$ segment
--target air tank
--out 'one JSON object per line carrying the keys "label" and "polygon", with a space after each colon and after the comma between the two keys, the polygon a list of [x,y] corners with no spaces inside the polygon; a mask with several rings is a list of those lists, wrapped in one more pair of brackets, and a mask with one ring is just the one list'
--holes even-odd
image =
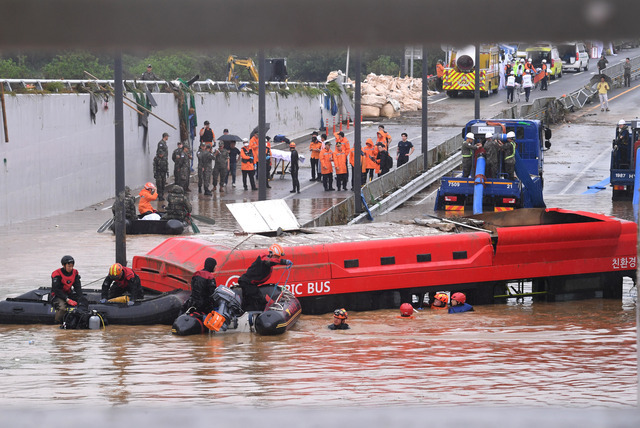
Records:
{"label": "air tank", "polygon": [[456,53],[456,65],[459,70],[463,72],[472,72],[475,65],[475,46],[470,45],[460,49]]}

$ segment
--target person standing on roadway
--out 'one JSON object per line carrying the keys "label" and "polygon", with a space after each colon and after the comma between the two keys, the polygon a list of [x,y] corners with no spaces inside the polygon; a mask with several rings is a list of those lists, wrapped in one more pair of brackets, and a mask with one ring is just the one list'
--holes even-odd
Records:
{"label": "person standing on roadway", "polygon": [[437,79],[436,84],[438,92],[443,90],[443,79],[445,70],[443,65],[443,61],[441,60],[437,60],[436,71]]}
{"label": "person standing on roadway", "polygon": [[319,181],[321,180],[319,172],[319,161],[320,153],[322,149],[322,144],[317,138],[318,132],[314,131],[312,134],[311,141],[309,148],[311,153],[310,157],[311,161],[311,177],[310,181]]}
{"label": "person standing on roadway", "polygon": [[[365,157],[365,162],[367,173],[369,180],[373,179],[375,169],[377,165],[376,160],[378,152],[377,148],[375,147],[373,142],[371,138],[367,138],[365,146],[362,150]],[[366,184],[366,179],[362,183],[362,184]]]}
{"label": "person standing on roadway", "polygon": [[323,186],[325,191],[331,191],[335,190],[333,187],[333,169],[332,165],[333,157],[333,152],[331,149],[331,143],[326,141],[323,149],[320,154],[320,162],[322,177]]}
{"label": "person standing on roadway", "polygon": [[507,103],[513,103],[514,101],[514,95],[516,83],[516,75],[515,77],[516,72],[512,70],[510,74],[507,78],[506,89],[507,87]]}
{"label": "person standing on roadway", "polygon": [[470,132],[466,134],[465,139],[462,144],[462,169],[463,167],[462,176],[464,178],[468,178],[471,173],[473,164],[474,154],[477,148],[481,146],[481,143],[474,143],[475,137],[473,133]]}
{"label": "person standing on roadway", "polygon": [[531,90],[533,86],[533,78],[530,70],[528,69],[527,69],[522,77],[522,85],[525,92],[526,102],[530,102],[529,101]]}
{"label": "person standing on roadway", "polygon": [[297,151],[295,142],[290,142],[289,146],[291,154],[290,163],[290,174],[291,174],[293,190],[290,191],[290,193],[300,193],[300,185],[298,177],[299,169],[299,155]]}
{"label": "person standing on roadway", "polygon": [[383,143],[385,147],[385,149],[388,149],[388,146],[392,139],[390,135],[385,130],[385,129],[383,125],[379,125],[378,127],[376,144],[379,143]]}
{"label": "person standing on roadway", "polygon": [[624,61],[623,66],[624,74],[623,72],[624,80],[624,86],[626,87],[630,87],[631,73],[631,67],[630,58],[626,58],[625,63]]}
{"label": "person standing on roadway", "polygon": [[[360,163],[361,167],[361,186],[365,184],[367,175],[366,161],[366,157],[363,151],[361,149],[361,159]],[[350,149],[349,158],[349,162],[352,168],[352,171],[354,171],[355,166],[355,147]],[[355,189],[354,188],[354,181],[355,173],[353,173],[351,181],[351,190]]]}
{"label": "person standing on roadway", "polygon": [[337,190],[347,190],[346,185],[348,181],[348,152],[344,148],[342,142],[336,142],[336,149],[333,155],[333,160],[336,172],[336,178]]}
{"label": "person standing on roadway", "polygon": [[257,190],[255,183],[254,176],[255,170],[253,152],[250,147],[250,144],[248,140],[244,138],[243,142],[243,146],[240,151],[241,167],[243,184],[244,190],[248,190],[247,183],[247,178],[249,178],[252,190]]}
{"label": "person standing on roadway", "polygon": [[407,140],[408,136],[406,132],[401,134],[402,140],[398,144],[396,154],[396,158],[397,168],[405,164],[409,161],[409,156],[412,155],[415,149],[412,143]]}
{"label": "person standing on roadway", "polygon": [[601,111],[609,111],[608,98],[608,92],[610,89],[609,85],[606,80],[605,76],[601,76],[600,81],[597,85],[597,90],[599,95]]}

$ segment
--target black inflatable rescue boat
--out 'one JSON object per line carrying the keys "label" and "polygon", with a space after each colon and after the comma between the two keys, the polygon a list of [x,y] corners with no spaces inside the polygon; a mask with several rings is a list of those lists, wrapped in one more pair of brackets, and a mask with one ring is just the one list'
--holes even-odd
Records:
{"label": "black inflatable rescue boat", "polygon": [[[83,290],[83,294],[89,302],[88,308],[89,312],[95,310],[110,324],[139,325],[165,324],[170,326],[180,313],[182,306],[189,296],[191,292],[183,290],[176,290],[165,293],[159,293],[145,289],[145,296],[143,300],[128,302],[121,298],[115,302],[99,303],[100,297],[100,290]],[[42,287],[0,302],[0,323],[7,324],[54,324],[54,318],[55,312],[50,301],[50,287]]]}

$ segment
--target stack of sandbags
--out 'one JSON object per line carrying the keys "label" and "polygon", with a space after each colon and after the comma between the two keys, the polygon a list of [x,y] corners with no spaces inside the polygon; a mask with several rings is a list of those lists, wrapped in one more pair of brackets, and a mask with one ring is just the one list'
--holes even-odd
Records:
{"label": "stack of sandbags", "polygon": [[[422,79],[406,77],[402,78],[382,75],[379,76],[372,73],[368,75],[362,86],[362,115],[365,117],[390,117],[397,116],[406,111],[416,111],[421,109],[422,95]],[[428,91],[429,95],[435,94],[435,92]]]}

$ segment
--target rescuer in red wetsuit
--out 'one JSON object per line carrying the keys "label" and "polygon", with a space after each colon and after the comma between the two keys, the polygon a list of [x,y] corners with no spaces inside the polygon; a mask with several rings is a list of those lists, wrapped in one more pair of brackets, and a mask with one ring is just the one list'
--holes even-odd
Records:
{"label": "rescuer in red wetsuit", "polygon": [[86,300],[83,296],[81,286],[80,275],[74,268],[75,261],[72,256],[66,255],[61,258],[62,267],[54,271],[51,276],[52,280],[51,302],[54,309],[56,310],[54,319],[56,323],[62,323],[65,314],[67,310],[68,306],[76,307],[79,303],[86,306]]}
{"label": "rescuer in red wetsuit", "polygon": [[144,296],[139,276],[131,269],[120,264],[116,263],[110,267],[108,276],[105,279],[102,286],[101,303],[105,303],[109,299],[121,296],[128,292],[133,300],[142,300]]}
{"label": "rescuer in red wetsuit", "polygon": [[348,318],[348,312],[343,308],[341,309],[336,309],[334,312],[333,324],[328,325],[329,330],[345,330],[351,327],[345,322]]}
{"label": "rescuer in red wetsuit", "polygon": [[218,262],[213,258],[207,258],[204,264],[204,268],[193,275],[191,282],[191,295],[183,306],[183,311],[193,307],[196,312],[208,313],[213,310],[214,303],[212,296],[216,288],[216,283],[213,272]]}
{"label": "rescuer in red wetsuit", "polygon": [[282,258],[285,254],[283,248],[277,244],[273,244],[269,249],[268,254],[258,256],[243,275],[238,280],[239,285],[242,289],[243,294],[242,299],[242,308],[244,311],[255,310],[263,310],[266,303],[258,289],[259,286],[267,282],[271,275],[275,265],[292,265],[292,261]]}

